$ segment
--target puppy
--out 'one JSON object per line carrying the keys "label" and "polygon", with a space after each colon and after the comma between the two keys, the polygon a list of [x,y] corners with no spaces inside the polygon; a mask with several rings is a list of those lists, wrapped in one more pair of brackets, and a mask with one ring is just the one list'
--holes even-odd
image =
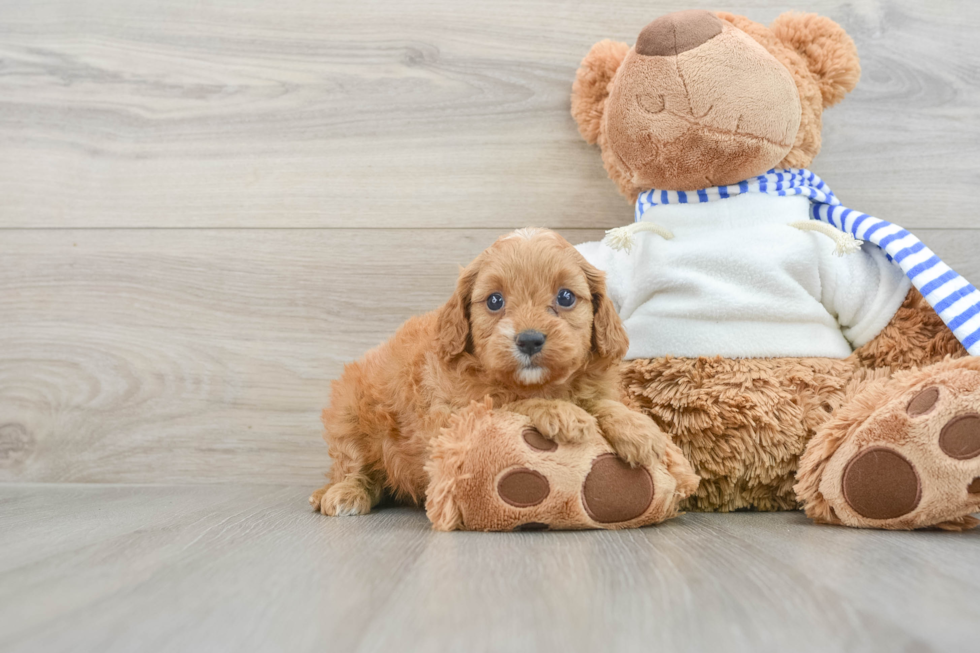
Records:
{"label": "puppy", "polygon": [[428,443],[446,425],[453,412],[489,395],[497,408],[524,414],[544,436],[562,444],[581,440],[600,430],[618,454],[632,464],[652,463],[666,438],[651,419],[620,403],[619,364],[628,347],[627,335],[606,293],[603,273],[592,266],[564,239],[550,230],[522,229],[500,238],[461,272],[454,295],[439,310],[408,320],[389,341],[368,352],[360,361],[347,365],[341,378],[333,383],[331,403],[322,415],[332,463],[331,482],[311,495],[310,504],[326,515],[356,515],[368,513],[386,491],[400,501],[417,504],[424,500],[428,480],[424,470]]}

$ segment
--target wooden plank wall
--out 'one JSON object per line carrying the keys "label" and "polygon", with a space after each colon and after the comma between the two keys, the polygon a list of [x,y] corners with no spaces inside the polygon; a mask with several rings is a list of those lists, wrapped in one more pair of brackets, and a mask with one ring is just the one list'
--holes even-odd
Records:
{"label": "wooden plank wall", "polygon": [[[580,140],[567,108],[574,70],[592,43],[606,37],[632,42],[641,27],[660,13],[714,3],[425,1],[222,0],[210,3],[115,0],[22,0],[0,4],[0,482],[317,483],[328,462],[317,421],[331,378],[410,316],[436,307],[450,294],[458,264],[465,263],[504,231],[531,224],[553,227],[577,243],[630,220],[631,210],[604,175],[597,151]],[[865,73],[856,92],[825,116],[824,150],[813,167],[848,205],[910,227],[964,275],[980,281],[976,188],[980,187],[980,51],[976,47],[980,5],[969,0],[756,1],[724,7],[764,23],[791,7],[827,14],[850,30],[862,56]]]}

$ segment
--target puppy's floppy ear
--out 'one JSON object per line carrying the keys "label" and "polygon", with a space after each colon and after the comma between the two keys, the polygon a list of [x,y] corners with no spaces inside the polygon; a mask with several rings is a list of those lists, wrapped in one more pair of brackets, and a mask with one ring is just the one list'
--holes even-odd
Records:
{"label": "puppy's floppy ear", "polygon": [[469,308],[472,291],[479,269],[482,257],[477,257],[469,266],[461,271],[454,294],[439,310],[437,324],[436,346],[440,356],[445,359],[454,358],[465,351],[469,340]]}
{"label": "puppy's floppy ear", "polygon": [[571,101],[571,112],[578,125],[580,133],[589,144],[594,144],[597,140],[606,99],[609,94],[609,85],[629,50],[629,45],[609,40],[604,40],[595,44],[580,64],[573,86]]}
{"label": "puppy's floppy ear", "polygon": [[816,80],[821,92],[824,107],[830,107],[842,100],[846,94],[854,89],[860,77],[861,69],[856,47],[850,36],[834,20],[815,14],[788,12],[777,17],[769,28],[782,42],[802,56],[809,70]]}
{"label": "puppy's floppy ear", "polygon": [[592,296],[593,311],[594,315],[593,320],[592,347],[601,357],[618,361],[626,355],[629,344],[628,337],[612,302],[606,293],[605,274],[587,262],[583,259],[581,264],[589,285]]}

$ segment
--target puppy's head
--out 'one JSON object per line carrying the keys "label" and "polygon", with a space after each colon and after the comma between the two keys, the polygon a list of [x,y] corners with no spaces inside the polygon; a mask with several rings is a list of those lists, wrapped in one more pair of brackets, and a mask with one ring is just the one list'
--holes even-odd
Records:
{"label": "puppy's head", "polygon": [[590,365],[608,365],[621,359],[629,348],[626,333],[605,291],[604,274],[590,264],[563,238],[550,230],[522,229],[502,237],[461,272],[455,294],[440,310],[438,348],[441,356],[450,359],[466,354],[476,357],[484,371],[499,383],[530,387],[563,383]]}

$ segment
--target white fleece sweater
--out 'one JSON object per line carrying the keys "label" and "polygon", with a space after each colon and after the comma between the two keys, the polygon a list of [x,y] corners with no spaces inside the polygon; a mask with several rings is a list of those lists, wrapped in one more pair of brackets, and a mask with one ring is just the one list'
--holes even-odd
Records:
{"label": "white fleece sweater", "polygon": [[631,340],[627,358],[722,356],[746,358],[804,356],[842,358],[873,338],[890,321],[902,303],[911,285],[906,275],[875,246],[866,242],[858,253],[835,256],[833,240],[822,234],[801,231],[787,225],[810,219],[810,202],[806,197],[748,194],[700,204],[671,204],[652,207],[642,216],[674,232],[671,241],[649,232],[638,233],[631,253],[616,251],[596,241],[577,246],[588,261],[607,273],[607,290]]}

